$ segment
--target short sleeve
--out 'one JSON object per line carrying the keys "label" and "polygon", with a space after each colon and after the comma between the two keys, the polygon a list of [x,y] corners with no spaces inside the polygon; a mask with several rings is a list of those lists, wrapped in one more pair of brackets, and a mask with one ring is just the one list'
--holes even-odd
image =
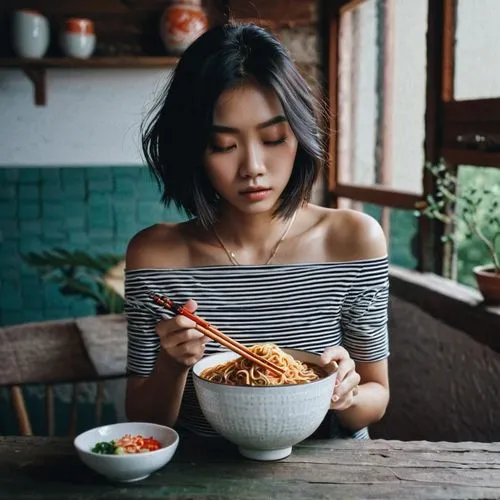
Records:
{"label": "short sleeve", "polygon": [[148,288],[143,279],[141,279],[140,272],[131,271],[133,272],[126,272],[125,279],[125,312],[127,319],[127,365],[126,369],[128,375],[145,376],[149,376],[153,370],[158,354],[160,347],[160,342],[155,330],[156,324],[161,318],[155,314],[154,307],[149,306],[150,301]]}
{"label": "short sleeve", "polygon": [[353,360],[359,362],[372,362],[384,359],[389,356],[388,321],[388,304],[389,294],[388,261],[384,258],[364,262],[349,291],[343,303],[341,320],[342,336],[342,344],[350,354]]}

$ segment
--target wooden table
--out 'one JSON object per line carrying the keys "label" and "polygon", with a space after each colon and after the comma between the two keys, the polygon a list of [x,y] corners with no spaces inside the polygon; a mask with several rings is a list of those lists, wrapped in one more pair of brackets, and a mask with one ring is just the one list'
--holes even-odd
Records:
{"label": "wooden table", "polygon": [[386,441],[382,440],[364,441],[339,440],[307,441],[295,447],[291,456],[279,462],[255,462],[240,457],[233,445],[218,439],[183,439],[173,460],[162,469],[141,482],[128,484],[110,483],[85,467],[76,456],[70,440],[65,438],[19,437],[0,437],[0,499],[7,499],[141,499],[256,499],[268,500],[287,499],[374,498],[471,499],[500,498],[500,443],[446,443]]}

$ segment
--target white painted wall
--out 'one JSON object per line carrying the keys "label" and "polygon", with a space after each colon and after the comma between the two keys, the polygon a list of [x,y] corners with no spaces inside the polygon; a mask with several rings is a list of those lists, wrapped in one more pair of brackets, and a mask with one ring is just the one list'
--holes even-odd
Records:
{"label": "white painted wall", "polygon": [[47,74],[47,103],[46,107],[34,106],[33,85],[19,69],[0,70],[0,167],[25,166],[53,166],[136,165],[141,163],[138,132],[142,117],[154,100],[157,91],[162,89],[171,69],[140,69],[90,70],[48,69]]}

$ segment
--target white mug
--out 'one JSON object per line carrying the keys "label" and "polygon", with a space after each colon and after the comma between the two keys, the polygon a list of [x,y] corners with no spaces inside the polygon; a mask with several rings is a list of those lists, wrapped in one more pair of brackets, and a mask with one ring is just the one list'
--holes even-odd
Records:
{"label": "white mug", "polygon": [[50,40],[50,30],[48,20],[37,11],[25,9],[22,9],[14,12],[13,16],[12,35],[12,42],[14,51],[19,57],[30,58],[40,58],[44,56],[48,48]]}

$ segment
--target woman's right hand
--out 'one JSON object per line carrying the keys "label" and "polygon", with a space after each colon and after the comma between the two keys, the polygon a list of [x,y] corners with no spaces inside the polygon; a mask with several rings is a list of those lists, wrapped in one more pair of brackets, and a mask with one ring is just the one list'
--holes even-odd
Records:
{"label": "woman's right hand", "polygon": [[[192,320],[182,315],[178,315],[173,318],[159,321],[156,326],[156,332],[160,339],[161,347],[167,356],[179,365],[188,368],[192,366],[202,358],[205,349],[205,345],[210,339],[194,328],[196,323]],[[191,299],[183,306],[191,312],[195,312],[198,306],[194,300]]]}

